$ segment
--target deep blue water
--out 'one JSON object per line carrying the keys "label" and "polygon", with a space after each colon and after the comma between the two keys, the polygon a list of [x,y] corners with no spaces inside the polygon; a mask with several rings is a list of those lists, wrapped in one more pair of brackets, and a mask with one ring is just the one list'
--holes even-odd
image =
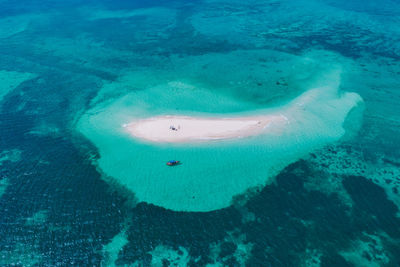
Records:
{"label": "deep blue water", "polygon": [[[183,255],[181,247],[188,252],[187,265],[196,266],[218,263],[222,266],[241,266],[240,258],[245,258],[243,265],[254,266],[400,266],[399,172],[400,160],[400,80],[400,29],[399,25],[400,5],[399,1],[322,1],[295,3],[284,1],[252,1],[248,3],[215,1],[67,1],[0,1],[0,70],[34,73],[35,77],[24,81],[8,92],[1,101],[0,126],[0,154],[9,158],[0,162],[0,180],[7,183],[0,198],[0,266],[99,266],[107,262],[101,249],[125,228],[127,241],[118,254],[115,265],[151,266],[155,248],[160,245]],[[224,209],[205,213],[175,212],[145,203],[136,203],[134,193],[105,180],[92,161],[100,156],[94,145],[73,129],[78,115],[90,108],[90,102],[105,82],[116,81],[123,70],[152,66],[160,58],[196,56],[211,53],[227,53],[240,49],[270,49],[297,55],[313,49],[332,51],[353,61],[363,71],[346,77],[343,88],[355,91],[364,98],[366,106],[363,126],[355,137],[323,149],[289,166],[276,177],[276,182],[258,191],[239,196],[233,205]],[[151,24],[145,15],[88,20],[88,15],[95,10],[125,11],[161,7],[177,10],[175,25]],[[240,11],[242,20],[224,32],[213,33],[195,27],[190,18],[202,13],[211,18],[229,16]],[[164,255],[161,260],[164,266],[173,265],[174,260]],[[240,245],[248,245],[244,256],[237,256]],[[44,219],[29,219],[36,214],[44,214]],[[324,7],[328,10],[331,17],[325,19]],[[339,170],[329,168],[336,163]]]}

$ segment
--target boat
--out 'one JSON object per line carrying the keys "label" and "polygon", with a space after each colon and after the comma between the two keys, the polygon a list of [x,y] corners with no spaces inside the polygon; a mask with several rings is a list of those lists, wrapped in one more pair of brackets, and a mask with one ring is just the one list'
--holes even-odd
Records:
{"label": "boat", "polygon": [[168,166],[174,166],[179,164],[180,162],[181,161],[171,160],[166,163]]}

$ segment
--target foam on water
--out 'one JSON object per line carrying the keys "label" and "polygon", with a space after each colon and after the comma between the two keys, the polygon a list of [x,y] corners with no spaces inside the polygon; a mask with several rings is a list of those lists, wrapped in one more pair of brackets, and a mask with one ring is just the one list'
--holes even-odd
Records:
{"label": "foam on water", "polygon": [[[107,93],[101,93],[92,103],[93,108],[86,112],[78,121],[77,128],[97,146],[101,156],[98,163],[104,173],[134,192],[139,201],[143,201],[177,211],[209,211],[229,206],[234,196],[245,192],[250,188],[264,185],[286,166],[315,149],[341,138],[345,132],[343,125],[348,113],[362,101],[358,94],[339,92],[341,69],[335,67],[314,81],[314,87],[284,105],[268,109],[261,109],[259,103],[252,103],[233,94],[222,93],[206,87],[202,84],[191,83],[187,80],[162,82],[144,90],[136,90],[118,97],[107,98]],[[233,112],[237,115],[278,113],[287,118],[286,122],[269,126],[265,134],[252,138],[244,138],[239,140],[201,144],[169,145],[159,145],[144,143],[134,139],[124,131],[123,125],[139,118],[161,115],[217,116],[221,113],[225,115]],[[172,159],[183,161],[182,165],[172,168],[166,167],[165,162]],[[118,96],[118,88],[115,84],[108,84],[105,91]]]}

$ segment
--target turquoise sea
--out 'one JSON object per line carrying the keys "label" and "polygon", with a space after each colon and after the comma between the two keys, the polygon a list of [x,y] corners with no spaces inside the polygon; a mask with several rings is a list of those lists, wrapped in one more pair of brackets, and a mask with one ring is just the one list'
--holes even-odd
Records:
{"label": "turquoise sea", "polygon": [[[400,2],[393,0],[374,1],[288,0],[256,1],[217,0],[189,1],[84,1],[66,0],[18,1],[0,0],[0,266],[400,266],[400,260],[400,37]],[[138,119],[163,115],[179,115],[205,117],[236,117],[272,113],[288,119],[283,127],[270,126],[271,131],[260,136],[227,141],[177,144],[155,144],[132,138],[124,129],[123,125]],[[171,159],[181,160],[183,164],[170,168],[164,164]]]}

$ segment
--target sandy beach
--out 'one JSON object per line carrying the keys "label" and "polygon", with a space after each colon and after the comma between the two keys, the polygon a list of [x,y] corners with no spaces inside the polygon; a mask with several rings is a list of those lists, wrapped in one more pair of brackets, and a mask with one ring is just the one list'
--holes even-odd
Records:
{"label": "sandy beach", "polygon": [[[296,97],[273,106],[261,105],[228,95],[214,93],[208,89],[187,85],[182,82],[168,83],[144,90],[134,90],[111,101],[106,100],[117,90],[113,83],[109,84],[99,96],[93,107],[78,121],[78,129],[96,145],[101,154],[99,165],[107,176],[114,177],[117,184],[124,186],[133,192],[138,201],[150,203],[173,211],[210,211],[230,206],[234,196],[245,193],[248,189],[263,185],[278,174],[282,169],[313,151],[342,138],[347,132],[344,124],[350,123],[356,127],[361,123],[358,115],[362,110],[362,99],[358,94],[343,91],[339,91],[341,71],[335,69],[321,77],[321,85],[304,91]],[[176,159],[183,163],[175,168],[167,168],[166,162]],[[134,78],[127,80],[123,87],[129,86]],[[347,133],[352,134],[353,128]]]}
{"label": "sandy beach", "polygon": [[[203,117],[171,115],[157,116],[135,120],[123,125],[125,129],[132,137],[151,142],[164,143],[202,142],[211,141],[220,141],[228,139],[243,138],[268,133],[286,131],[297,126],[300,130],[294,135],[305,134],[313,127],[322,128],[327,128],[326,136],[332,135],[337,131],[326,127],[332,124],[325,124],[333,119],[332,114],[339,115],[343,113],[344,118],[348,111],[348,106],[353,106],[356,102],[361,101],[358,95],[351,93],[345,93],[339,97],[335,87],[322,87],[320,88],[310,89],[288,103],[272,111],[265,111],[259,115],[253,115],[233,116],[225,118],[217,117]],[[289,128],[284,126],[288,124],[292,124]],[[338,132],[343,131],[340,125]],[[309,128],[304,126],[310,124]],[[343,104],[343,110],[340,109]]]}
{"label": "sandy beach", "polygon": [[134,137],[153,142],[163,142],[174,143],[200,141],[222,140],[226,139],[241,138],[258,135],[271,123],[284,120],[283,116],[268,115],[270,116],[256,116],[225,118],[210,118],[179,116],[159,116],[141,120],[124,125],[128,132]]}

